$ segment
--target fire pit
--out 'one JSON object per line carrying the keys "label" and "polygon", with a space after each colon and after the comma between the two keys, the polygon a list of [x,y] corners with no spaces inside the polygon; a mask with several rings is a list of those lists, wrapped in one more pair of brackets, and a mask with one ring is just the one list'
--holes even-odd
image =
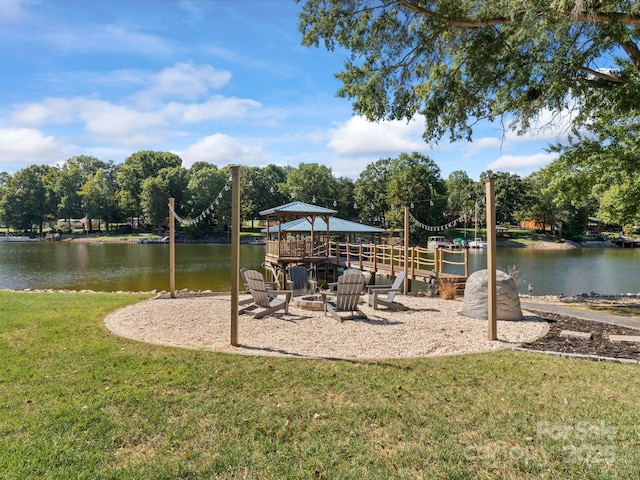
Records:
{"label": "fire pit", "polygon": [[306,310],[310,310],[319,311],[323,310],[323,303],[321,295],[311,295],[307,296],[296,298],[296,305],[301,308]]}

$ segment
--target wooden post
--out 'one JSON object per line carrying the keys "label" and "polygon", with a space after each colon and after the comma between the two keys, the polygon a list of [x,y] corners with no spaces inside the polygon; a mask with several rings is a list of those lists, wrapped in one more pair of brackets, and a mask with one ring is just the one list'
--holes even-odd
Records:
{"label": "wooden post", "polygon": [[173,197],[169,199],[169,246],[170,250],[169,254],[170,272],[170,298],[176,298],[175,291],[175,209],[175,200]]}
{"label": "wooden post", "polygon": [[240,239],[240,166],[231,166],[232,176],[232,215],[231,266],[231,322],[230,343],[233,347],[238,345],[238,325],[239,305],[238,301],[239,297]]}
{"label": "wooden post", "polygon": [[408,261],[409,249],[409,207],[405,205],[404,210],[404,268],[405,278],[403,284],[403,294],[408,295],[409,275],[409,270],[408,272],[409,265]]}
{"label": "wooden post", "polygon": [[492,341],[497,339],[497,288],[496,284],[497,276],[497,268],[496,229],[495,190],[495,178],[490,178],[485,181],[486,191],[487,245],[488,294],[488,339]]}

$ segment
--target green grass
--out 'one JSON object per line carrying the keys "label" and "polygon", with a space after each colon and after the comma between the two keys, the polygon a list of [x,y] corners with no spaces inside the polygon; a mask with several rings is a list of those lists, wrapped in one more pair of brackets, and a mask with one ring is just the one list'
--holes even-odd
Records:
{"label": "green grass", "polygon": [[145,297],[113,294],[61,294],[0,292],[0,478],[5,479],[191,479],[214,478],[288,479],[577,478],[639,478],[640,444],[639,367],[605,362],[571,361],[542,355],[510,352],[439,358],[362,363],[343,361],[246,357],[152,346],[112,336],[102,324],[106,313]]}
{"label": "green grass", "polygon": [[599,311],[616,315],[640,318],[640,305],[636,304],[622,304],[613,306],[606,306],[602,305],[598,306],[588,305],[587,303],[586,308],[593,310]]}

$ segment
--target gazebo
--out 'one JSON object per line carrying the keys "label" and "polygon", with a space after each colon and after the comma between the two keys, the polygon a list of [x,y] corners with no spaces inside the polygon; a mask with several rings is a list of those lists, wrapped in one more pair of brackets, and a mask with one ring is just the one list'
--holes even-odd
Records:
{"label": "gazebo", "polygon": [[266,261],[283,265],[290,263],[321,263],[329,260],[329,245],[330,235],[341,234],[346,235],[350,240],[357,234],[375,236],[385,234],[386,230],[334,217],[337,211],[301,202],[293,202],[288,204],[262,211],[260,214],[266,217],[267,223],[266,232]]}

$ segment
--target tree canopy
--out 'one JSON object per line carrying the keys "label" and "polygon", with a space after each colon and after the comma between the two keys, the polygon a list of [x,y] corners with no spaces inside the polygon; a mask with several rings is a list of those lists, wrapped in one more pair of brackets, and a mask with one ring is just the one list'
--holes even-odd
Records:
{"label": "tree canopy", "polygon": [[638,47],[640,20],[640,3],[630,0],[305,0],[300,16],[300,28],[305,46],[324,45],[329,51],[341,46],[351,53],[337,77],[344,83],[337,95],[352,99],[354,111],[373,121],[385,119],[409,119],[420,113],[425,119],[424,139],[439,139],[448,133],[451,139],[470,138],[479,119],[502,120],[522,132],[530,128],[534,119],[546,110],[558,113],[568,109],[578,110],[573,120],[576,129],[604,108],[635,111],[640,99],[640,51]]}

